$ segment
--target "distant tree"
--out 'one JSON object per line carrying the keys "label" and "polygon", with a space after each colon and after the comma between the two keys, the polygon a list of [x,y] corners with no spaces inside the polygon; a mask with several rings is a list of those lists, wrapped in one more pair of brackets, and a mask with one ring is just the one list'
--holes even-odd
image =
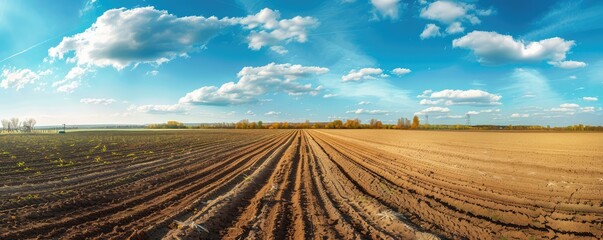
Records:
{"label": "distant tree", "polygon": [[376,119],[371,119],[369,125],[370,128],[375,129],[381,129],[383,126],[382,122]]}
{"label": "distant tree", "polygon": [[305,129],[310,128],[310,121],[308,120],[307,119],[304,123],[300,124],[299,128]]}
{"label": "distant tree", "polygon": [[257,127],[257,126],[256,122],[251,122],[248,124],[248,128],[251,129],[256,129]]}
{"label": "distant tree", "polygon": [[370,128],[374,128],[376,124],[376,122],[379,120],[377,120],[373,118],[373,120],[372,118],[369,122],[369,126]]}
{"label": "distant tree", "polygon": [[415,129],[419,127],[420,123],[419,117],[415,115],[413,118],[411,126],[412,129]]}
{"label": "distant tree", "polygon": [[184,126],[184,124],[180,122],[176,121],[168,121],[166,125],[167,125],[167,128],[183,128]]}
{"label": "distant tree", "polygon": [[10,120],[4,119],[2,119],[1,122],[3,131],[10,131]]}
{"label": "distant tree", "polygon": [[262,121],[258,121],[257,126],[258,128],[262,129],[263,127],[263,122]]}
{"label": "distant tree", "polygon": [[19,118],[11,118],[10,121],[9,127],[9,131],[18,131],[20,127],[20,122]]}
{"label": "distant tree", "polygon": [[244,129],[248,128],[249,122],[247,119],[244,119],[240,121],[235,124],[235,128],[240,129]]}
{"label": "distant tree", "polygon": [[345,123],[343,125],[344,128],[351,129],[356,129],[360,128],[360,120],[356,119],[347,119]]}
{"label": "distant tree", "polygon": [[161,124],[152,124],[147,126],[147,128],[154,129],[184,129],[188,127],[183,124],[183,123],[175,121],[168,121],[167,123]]}
{"label": "distant tree", "polygon": [[278,129],[280,128],[280,124],[278,122],[274,122],[274,124],[273,122],[269,128],[272,129]]}
{"label": "distant tree", "polygon": [[332,123],[332,128],[339,129],[343,127],[343,122],[340,120],[334,120]]}
{"label": "distant tree", "polygon": [[36,120],[32,118],[28,119],[27,119],[22,122],[22,127],[24,132],[32,132],[36,123]]}

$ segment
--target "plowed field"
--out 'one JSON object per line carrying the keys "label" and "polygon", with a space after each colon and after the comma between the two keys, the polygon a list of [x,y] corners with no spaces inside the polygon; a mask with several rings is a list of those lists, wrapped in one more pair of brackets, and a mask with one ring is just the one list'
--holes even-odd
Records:
{"label": "plowed field", "polygon": [[372,130],[198,130],[194,131],[126,131],[69,133],[65,135],[20,135],[0,136],[0,239],[338,239],[603,239],[603,135],[596,133],[455,132]]}

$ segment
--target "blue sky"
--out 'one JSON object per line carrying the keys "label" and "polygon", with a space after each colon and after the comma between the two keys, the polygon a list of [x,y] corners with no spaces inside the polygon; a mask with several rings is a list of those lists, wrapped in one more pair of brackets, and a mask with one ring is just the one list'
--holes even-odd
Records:
{"label": "blue sky", "polygon": [[337,0],[331,1],[265,1],[261,0],[153,1],[57,1],[0,1],[0,117],[37,118],[38,125],[112,123],[153,123],[174,120],[185,122],[231,122],[243,119],[270,121],[326,121],[337,119],[357,118],[366,121],[374,117],[388,123],[400,117],[428,116],[431,124],[464,124],[469,114],[473,124],[534,124],[558,126],[581,123],[602,126],[603,68],[603,3],[598,1],[462,1]]}

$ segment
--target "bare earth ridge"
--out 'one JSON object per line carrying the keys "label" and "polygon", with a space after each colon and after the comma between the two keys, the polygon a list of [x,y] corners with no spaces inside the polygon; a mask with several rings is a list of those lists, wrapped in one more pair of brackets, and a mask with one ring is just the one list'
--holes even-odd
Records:
{"label": "bare earth ridge", "polygon": [[603,239],[603,133],[487,132],[404,131],[382,130],[199,130],[194,131],[127,131],[70,133],[65,135],[26,135],[0,136],[0,239],[343,239]]}

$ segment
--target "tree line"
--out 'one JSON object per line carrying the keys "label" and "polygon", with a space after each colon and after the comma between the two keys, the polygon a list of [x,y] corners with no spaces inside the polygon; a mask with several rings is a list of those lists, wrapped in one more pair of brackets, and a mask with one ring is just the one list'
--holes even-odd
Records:
{"label": "tree line", "polygon": [[151,124],[146,126],[146,128],[153,129],[222,129],[235,128],[235,124],[233,123],[225,123],[227,122],[219,123],[204,123],[196,125],[190,125],[188,126],[181,122],[175,121],[167,121],[169,122],[158,124]]}
{"label": "tree line", "polygon": [[603,131],[603,126],[591,126],[580,124],[563,127],[557,127],[533,125],[466,125],[456,124],[452,125],[422,124],[418,116],[414,116],[412,119],[402,118],[397,119],[396,124],[385,124],[381,121],[376,119],[372,119],[366,123],[362,123],[359,119],[334,120],[330,122],[311,122],[307,120],[301,123],[283,122],[274,122],[266,123],[262,121],[255,122],[244,119],[235,123],[208,123],[188,126],[183,123],[175,121],[171,121],[161,124],[152,124],[147,126],[147,128],[154,129],[226,129],[230,128],[241,129],[406,129],[429,130],[514,130],[537,131]]}
{"label": "tree line", "polygon": [[36,120],[32,118],[26,119],[22,121],[18,118],[12,118],[8,119],[3,119],[1,120],[2,128],[2,132],[9,132],[7,133],[16,132],[24,132],[26,133],[33,132],[34,128],[36,124]]}
{"label": "tree line", "polygon": [[256,122],[252,122],[246,119],[242,120],[234,124],[236,129],[416,129],[420,127],[420,119],[416,116],[411,120],[404,118],[399,118],[396,124],[385,124],[376,119],[372,119],[367,123],[363,123],[358,119],[348,119],[344,121],[338,119],[330,122],[311,122],[307,120],[301,123],[279,122],[274,122],[266,124],[261,121]]}

